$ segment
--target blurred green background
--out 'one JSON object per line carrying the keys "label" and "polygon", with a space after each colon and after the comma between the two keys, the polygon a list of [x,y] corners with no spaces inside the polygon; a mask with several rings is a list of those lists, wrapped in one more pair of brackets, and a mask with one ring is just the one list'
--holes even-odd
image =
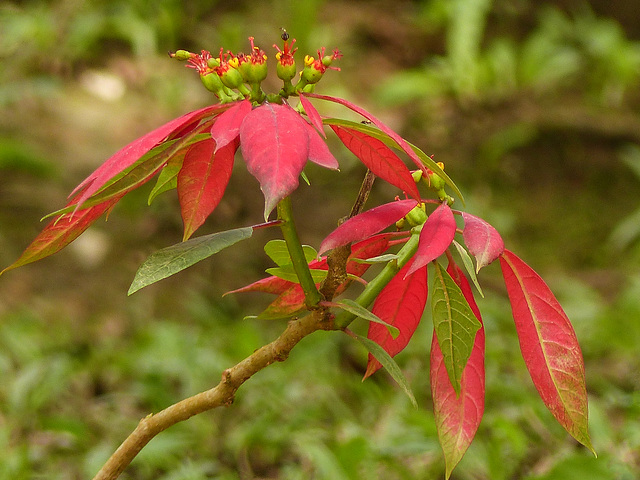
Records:
{"label": "blurred green background", "polygon": [[[468,212],[485,217],[500,230],[508,245],[548,280],[573,322],[585,356],[593,442],[600,458],[595,459],[565,434],[541,404],[521,358],[498,266],[490,266],[479,275],[487,297],[479,300],[487,331],[487,409],[475,441],[452,476],[456,480],[640,479],[640,2],[563,0],[299,1],[90,1],[0,2],[0,266],[10,265],[42,227],[39,218],[63,205],[69,191],[115,150],[160,124],[213,101],[194,74],[166,56],[168,49],[247,49],[250,34],[272,56],[282,26],[296,39],[302,55],[323,46],[342,49],[341,72],[328,72],[318,90],[356,101],[441,161],[465,194]],[[62,253],[0,277],[0,479],[89,479],[143,416],[216,384],[222,371],[278,335],[285,323],[243,320],[243,316],[257,313],[272,299],[257,295],[221,297],[222,293],[258,279],[270,264],[261,247],[275,232],[259,232],[249,241],[128,298],[125,294],[139,264],[154,250],[180,241],[182,227],[175,194],[165,194],[146,207],[147,188],[125,197],[105,223],[101,221]],[[428,312],[413,341],[397,359],[417,394],[418,411],[383,372],[362,383],[367,354],[344,335],[319,333],[301,342],[288,361],[259,373],[240,390],[234,406],[203,414],[160,434],[143,451],[121,478],[176,480],[225,479],[442,479],[444,464],[435,431],[429,395],[428,360],[431,326]],[[343,170],[338,174],[309,169],[312,187],[302,186],[293,197],[303,241],[315,246],[349,210],[365,170],[334,142]],[[263,201],[256,182],[239,163],[223,201],[199,235],[260,222]],[[376,184],[371,203],[388,200],[393,190]],[[335,115],[345,112],[322,104],[321,113]]]}

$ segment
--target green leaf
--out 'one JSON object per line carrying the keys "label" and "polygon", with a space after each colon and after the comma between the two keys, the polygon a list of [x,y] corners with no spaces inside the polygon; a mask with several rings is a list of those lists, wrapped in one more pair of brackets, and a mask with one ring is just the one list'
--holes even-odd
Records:
{"label": "green leaf", "polygon": [[454,390],[459,396],[460,390],[462,373],[471,354],[476,332],[480,329],[481,325],[471,309],[460,288],[446,271],[435,261],[435,271],[431,305],[434,326],[438,342],[444,357],[445,367]]}
{"label": "green leaf", "polygon": [[349,299],[344,299],[336,303],[336,306],[352,314],[371,322],[378,323],[386,326],[393,338],[396,339],[400,332],[398,328],[387,323],[367,309],[354,301]]}
{"label": "green leaf", "polygon": [[[324,124],[342,126],[354,129],[367,134],[382,141],[390,147],[402,150],[396,142],[385,133],[373,126],[347,120],[332,118],[322,120]],[[461,200],[463,207],[465,202],[461,192],[454,182],[434,160],[417,146],[407,142],[409,146],[426,166],[432,171],[442,178],[445,182]]]}
{"label": "green leaf", "polygon": [[380,363],[389,373],[394,380],[408,396],[414,407],[418,407],[417,402],[409,384],[398,365],[388,353],[379,345],[375,342],[365,337],[355,334],[353,334]]}
{"label": "green leaf", "polygon": [[[266,269],[266,273],[288,281],[296,283],[300,283],[298,277],[292,264],[288,264],[280,267],[277,267]],[[313,279],[314,283],[319,283],[323,281],[326,277],[328,273],[328,270],[310,269],[310,272]]]}
{"label": "green leaf", "polygon": [[367,264],[387,263],[387,262],[398,259],[398,254],[385,254],[382,255],[365,259],[353,258],[351,260],[358,263]]}
{"label": "green leaf", "polygon": [[465,248],[454,239],[453,243],[457,250],[460,256],[464,266],[472,281],[474,285],[482,297],[484,298],[483,292],[478,282],[476,270],[474,269],[473,262],[470,256]]}
{"label": "green leaf", "polygon": [[[264,248],[265,253],[280,267],[293,264],[285,241],[281,239],[268,241]],[[316,259],[318,255],[316,250],[312,247],[308,245],[304,245],[302,246],[305,258],[308,263]]]}
{"label": "green leaf", "polygon": [[182,167],[186,150],[185,150],[172,157],[167,163],[167,164],[160,173],[157,179],[156,184],[149,195],[148,204],[150,205],[157,196],[166,191],[177,188],[177,179],[179,171]]}
{"label": "green leaf", "polygon": [[184,242],[165,248],[154,253],[144,262],[138,270],[128,292],[128,296],[142,288],[179,272],[240,241],[252,237],[253,227],[244,227],[199,237],[196,237]]}

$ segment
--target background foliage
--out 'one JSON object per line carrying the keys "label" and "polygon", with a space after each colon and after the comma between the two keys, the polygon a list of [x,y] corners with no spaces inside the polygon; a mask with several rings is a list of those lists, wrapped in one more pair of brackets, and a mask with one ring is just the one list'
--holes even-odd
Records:
{"label": "background foliage", "polygon": [[[252,34],[264,49],[279,39],[279,27],[286,27],[305,51],[338,46],[344,53],[341,73],[328,74],[321,91],[357,100],[439,160],[464,191],[470,213],[479,214],[498,227],[506,241],[548,280],[573,322],[585,356],[593,441],[600,458],[575,445],[555,423],[538,398],[521,359],[506,297],[491,295],[479,302],[487,332],[487,408],[479,433],[452,479],[632,479],[640,476],[640,273],[640,94],[640,6],[633,2],[496,0],[237,2],[61,1],[4,2],[0,11],[0,265],[10,264],[39,230],[41,216],[64,204],[66,193],[112,152],[160,123],[213,101],[195,77],[164,55],[168,49],[246,49],[246,37]],[[282,324],[241,319],[267,305],[261,296],[220,298],[222,293],[257,279],[270,264],[260,247],[270,234],[260,232],[247,244],[126,299],[126,291],[138,265],[154,250],[180,241],[182,226],[176,201],[161,197],[148,208],[145,190],[125,197],[106,224],[99,224],[58,255],[0,278],[0,478],[90,478],[141,417],[216,383],[222,371],[277,335]],[[320,333],[299,345],[288,361],[263,372],[242,388],[233,407],[201,415],[156,437],[123,477],[139,479],[432,479],[443,473],[444,464],[435,433],[428,386],[428,349],[431,324],[421,325],[409,347],[398,358],[422,406],[415,411],[401,391],[381,372],[361,384],[367,353],[345,337]],[[293,198],[304,242],[316,246],[348,210],[364,171],[341,150],[341,176],[312,171],[313,187],[299,189]],[[260,222],[263,199],[254,180],[238,168],[222,203],[202,234]],[[505,293],[495,265],[481,275],[484,289]],[[385,187],[377,185],[372,200],[387,201]]]}

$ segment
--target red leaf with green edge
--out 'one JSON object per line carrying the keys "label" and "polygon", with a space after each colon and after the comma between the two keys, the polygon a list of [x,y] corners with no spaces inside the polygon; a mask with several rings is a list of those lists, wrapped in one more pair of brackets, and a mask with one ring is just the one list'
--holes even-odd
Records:
{"label": "red leaf with green edge", "polygon": [[[0,274],[13,269],[36,261],[56,253],[74,240],[90,226],[90,225],[118,202],[122,196],[111,198],[111,199],[98,205],[63,214],[49,223],[32,242],[15,262],[0,272]],[[75,204],[75,199],[69,203]]]}
{"label": "red leaf with green edge", "polygon": [[[261,292],[279,295],[281,294],[296,284],[293,282],[285,280],[276,276],[270,276],[235,290],[227,292],[224,295],[235,293],[256,292]],[[322,257],[321,259],[309,262],[309,268],[312,269],[326,270],[328,269],[326,257]]]}
{"label": "red leaf with green edge", "polygon": [[[148,152],[126,169],[108,181],[102,188],[83,203],[82,208],[88,208],[101,204],[114,198],[120,198],[125,194],[143,185],[159,172],[165,168],[169,160],[184,154],[185,149],[179,140],[170,140],[159,145]],[[67,206],[55,212],[48,214],[44,219],[79,210],[77,199],[81,196],[80,192]]]}
{"label": "red leaf with green edge", "polygon": [[299,176],[307,160],[309,152],[309,138],[306,121],[289,106],[266,103],[251,111],[245,118],[240,129],[241,149],[249,171],[258,181],[265,197],[265,208],[264,215],[266,220],[279,201],[286,197],[297,188],[299,181]]}
{"label": "red leaf with green edge", "polygon": [[415,165],[426,173],[426,169],[423,163],[408,143],[398,134],[374,116],[362,108],[344,99],[337,97],[306,93],[307,96],[337,103],[346,107],[357,113],[370,121],[397,143],[400,148],[411,158]]}
{"label": "red leaf with green edge", "polygon": [[338,170],[340,166],[338,162],[330,151],[327,145],[314,128],[309,124],[305,122],[309,137],[309,155],[308,160],[321,166],[329,169]]}
{"label": "red leaf with green edge", "polygon": [[[378,323],[370,323],[367,337],[377,343],[392,357],[402,351],[408,344],[419,323],[425,307],[428,293],[427,278],[427,266],[406,277],[405,276],[410,264],[406,264],[383,289],[375,300],[371,311],[385,322],[397,328],[401,333],[394,339],[387,328],[383,325]],[[364,378],[368,377],[383,366],[373,355],[369,354],[367,369]]]}
{"label": "red leaf with green edge", "polygon": [[210,115],[226,110],[231,105],[213,105],[191,112],[171,121],[128,144],[108,159],[72,191],[71,196],[79,192],[76,202],[79,209],[84,202],[101,188],[112,178],[135,163],[139,158],[175,132],[183,128],[192,122],[200,120]]}
{"label": "red leaf with green edge", "polygon": [[362,276],[368,269],[372,265],[355,261],[355,259],[364,260],[381,255],[390,248],[390,240],[394,237],[394,233],[382,233],[368,238],[360,242],[354,243],[351,247],[351,253],[348,258],[346,269],[347,273],[358,276]]}
{"label": "red leaf with green edge", "polygon": [[326,138],[326,134],[324,132],[322,120],[320,115],[318,112],[308,99],[302,94],[300,94],[299,98],[302,105],[309,119],[313,125],[322,136]]}
{"label": "red leaf with green edge", "polygon": [[522,354],[534,384],[545,404],[560,424],[578,441],[594,452],[588,430],[588,402],[585,381],[584,362],[575,332],[568,318],[557,300],[543,279],[529,266],[509,250],[505,250],[499,258],[515,322]]}
{"label": "red leaf with green edge", "polygon": [[211,136],[215,142],[215,152],[232,142],[239,136],[240,127],[245,117],[252,109],[251,101],[244,100],[239,102],[218,116],[210,130]]}
{"label": "red leaf with green edge", "polygon": [[431,298],[432,317],[438,343],[444,358],[444,363],[450,383],[457,395],[461,390],[461,377],[473,349],[476,333],[482,327],[461,289],[446,270],[445,272],[438,262],[434,262],[434,281]]}
{"label": "red leaf with green edge", "polygon": [[260,319],[273,319],[288,318],[306,310],[305,299],[305,294],[300,284],[293,284],[292,286],[280,294],[268,307],[256,317]]}
{"label": "red leaf with green edge", "polygon": [[496,260],[504,250],[504,243],[500,235],[494,227],[484,220],[473,215],[463,212],[462,215],[464,222],[463,237],[465,244],[471,253],[476,259],[476,272],[479,272],[480,269]]}
{"label": "red leaf with green edge", "polygon": [[346,244],[363,240],[377,233],[393,224],[402,218],[418,204],[415,200],[402,200],[384,204],[350,218],[343,223],[324,239],[319,249],[320,254],[324,253],[330,250]]}
{"label": "red leaf with green edge", "polygon": [[223,296],[236,293],[257,292],[269,293],[278,295],[282,293],[292,286],[294,282],[290,282],[275,276],[270,276],[252,283],[243,287],[224,293]]}
{"label": "red leaf with green edge", "polygon": [[[484,355],[485,349],[485,333],[482,325],[476,334],[471,354],[461,376],[460,395],[457,395],[451,384],[444,362],[444,358],[435,333],[432,338],[430,367],[431,389],[438,437],[444,453],[446,466],[446,478],[448,479],[452,471],[461,459],[475,436],[484,412],[485,384]],[[477,319],[482,324],[481,316],[468,281],[463,272],[455,263],[451,262],[446,270],[459,287]]]}
{"label": "red leaf with green edge", "polygon": [[451,244],[454,238],[457,228],[454,216],[452,210],[447,204],[443,203],[429,216],[423,226],[420,234],[419,243],[412,265],[407,274],[410,274],[425,265],[434,260],[444,253]]}
{"label": "red leaf with green edge", "polygon": [[[328,125],[335,125],[345,127],[365,133],[370,136],[376,138],[392,148],[396,149],[403,150],[396,141],[391,138],[388,134],[373,126],[357,122],[342,119],[332,118],[323,119],[323,124]],[[427,167],[443,179],[445,182],[461,200],[463,207],[465,202],[461,192],[445,171],[429,156],[417,146],[409,142],[405,141],[406,145],[410,147],[426,167]]]}
{"label": "red leaf with green edge", "polygon": [[182,168],[179,173],[177,188],[184,228],[183,240],[189,239],[192,235],[204,222],[219,203],[222,198],[231,175],[234,163],[234,157],[238,144],[237,139],[214,152],[216,145],[215,140],[211,139],[194,144],[190,147],[185,156]]}
{"label": "red leaf with green edge", "polygon": [[339,138],[350,151],[357,157],[377,176],[390,183],[417,200],[421,200],[417,185],[407,167],[401,159],[387,146],[381,141],[362,132],[349,128],[332,125],[330,126]]}

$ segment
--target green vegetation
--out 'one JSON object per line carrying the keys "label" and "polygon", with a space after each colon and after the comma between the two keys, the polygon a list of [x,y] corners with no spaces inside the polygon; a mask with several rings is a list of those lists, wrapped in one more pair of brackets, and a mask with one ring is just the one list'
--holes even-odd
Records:
{"label": "green vegetation", "polygon": [[[91,2],[80,8],[68,1],[0,5],[0,247],[0,266],[13,261],[38,229],[37,219],[64,203],[64,194],[110,153],[160,122],[211,102],[193,78],[165,56],[166,49],[226,46],[237,49],[252,32],[267,46],[277,39],[281,25],[296,35],[303,51],[318,42],[343,49],[342,73],[327,79],[328,88],[364,98],[371,93],[409,139],[444,162],[478,213],[490,218],[547,278],[573,322],[585,356],[592,439],[599,459],[573,443],[554,421],[534,391],[520,355],[507,299],[478,299],[487,333],[487,409],[476,438],[452,479],[631,480],[640,476],[640,356],[640,245],[638,238],[640,106],[640,32],[622,28],[626,18],[586,4],[566,10],[530,1],[328,2],[241,2],[233,8],[222,2],[174,2],[139,2]],[[270,263],[256,245],[226,251],[214,260],[128,298],[125,294],[139,264],[150,252],[181,240],[181,224],[175,202],[161,196],[144,211],[148,190],[122,202],[107,229],[97,226],[69,252],[0,278],[0,479],[90,478],[142,417],[217,383],[222,371],[276,336],[282,325],[242,317],[266,300],[259,295],[220,300],[220,293],[255,279]],[[444,466],[430,406],[427,346],[431,340],[430,323],[420,326],[413,341],[397,358],[421,406],[414,410],[405,394],[382,371],[362,383],[367,354],[346,338],[321,334],[303,341],[286,361],[263,371],[240,390],[232,407],[200,415],[161,434],[146,447],[122,479],[429,479],[442,477]],[[208,225],[211,232],[244,225],[261,219],[261,195],[252,180],[238,171],[219,216]],[[308,222],[299,229],[311,233],[303,241],[315,246],[335,225]],[[484,291],[503,290],[495,264],[481,281]],[[362,171],[346,159],[341,167],[359,183]],[[320,203],[302,189],[293,206]],[[248,184],[256,192],[250,209],[241,194]],[[331,198],[318,208],[335,209]],[[409,96],[421,84],[425,95]],[[211,284],[218,277],[234,283]]]}

